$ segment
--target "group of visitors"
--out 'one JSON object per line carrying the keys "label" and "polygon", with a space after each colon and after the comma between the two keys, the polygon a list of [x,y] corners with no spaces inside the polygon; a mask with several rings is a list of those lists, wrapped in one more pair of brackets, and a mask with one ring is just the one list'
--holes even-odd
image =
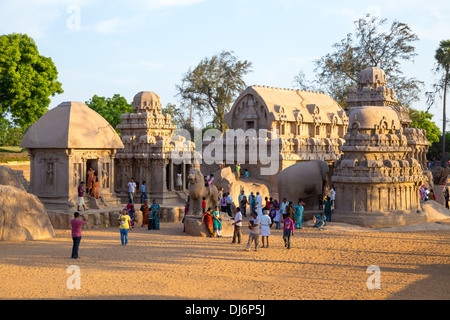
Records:
{"label": "group of visitors", "polygon": [[[260,236],[262,241],[262,248],[269,248],[269,238],[271,229],[275,222],[275,229],[283,229],[283,237],[286,248],[290,249],[291,245],[291,237],[294,233],[294,229],[302,229],[304,218],[304,212],[305,202],[299,198],[296,204],[284,198],[281,203],[270,197],[263,198],[259,192],[251,192],[247,197],[243,189],[238,197],[239,205],[236,210],[232,224],[234,228],[232,243],[241,243],[243,220],[247,215],[247,207],[249,207],[250,219],[248,222],[249,232],[249,237],[246,249],[248,251],[253,244],[256,251],[258,249]],[[205,224],[210,237],[222,237],[221,233],[222,227],[221,214],[226,215],[232,218],[231,207],[233,200],[230,193],[224,193],[222,187],[219,191],[219,202],[220,206],[206,209],[206,203],[203,198],[202,207],[203,216],[202,220]],[[331,215],[334,207],[336,194],[334,187],[326,188],[326,194],[321,201],[321,213],[313,216],[313,226],[321,231],[328,221],[331,221]]]}

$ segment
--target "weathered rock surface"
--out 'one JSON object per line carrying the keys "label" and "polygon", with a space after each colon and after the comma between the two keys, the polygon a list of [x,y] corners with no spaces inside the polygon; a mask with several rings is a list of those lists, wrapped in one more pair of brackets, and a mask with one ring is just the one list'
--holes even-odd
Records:
{"label": "weathered rock surface", "polygon": [[46,209],[36,196],[28,193],[22,189],[12,186],[0,185],[0,240],[17,241],[47,239],[55,237],[53,227],[51,223]]}

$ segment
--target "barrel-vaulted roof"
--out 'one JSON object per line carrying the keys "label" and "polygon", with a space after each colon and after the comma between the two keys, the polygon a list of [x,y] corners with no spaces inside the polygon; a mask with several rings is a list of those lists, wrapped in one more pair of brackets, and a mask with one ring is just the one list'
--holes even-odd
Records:
{"label": "barrel-vaulted roof", "polygon": [[[313,122],[330,123],[335,122],[335,124],[344,124],[348,119],[343,108],[333,99],[325,93],[321,92],[291,89],[286,89],[264,86],[250,86],[245,89],[236,100],[228,114],[226,115],[225,120],[230,127],[233,128],[233,114],[237,108],[241,108],[241,102],[251,95],[259,100],[266,109],[268,121]],[[245,112],[246,110],[239,110]]]}
{"label": "barrel-vaulted roof", "polygon": [[79,102],[64,102],[47,112],[28,130],[23,139],[20,146],[28,149],[37,148],[87,149],[119,149],[124,147],[119,136],[109,123],[100,115],[83,103]]}

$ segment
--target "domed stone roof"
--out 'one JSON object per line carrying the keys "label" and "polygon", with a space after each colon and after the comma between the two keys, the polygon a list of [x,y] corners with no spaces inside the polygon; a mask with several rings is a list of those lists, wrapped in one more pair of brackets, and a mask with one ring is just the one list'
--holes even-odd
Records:
{"label": "domed stone roof", "polygon": [[377,106],[376,107],[370,106],[366,106],[357,108],[352,111],[349,117],[349,128],[370,129],[381,128],[383,127],[389,130],[393,129],[398,130],[401,128],[401,123],[399,115],[392,107],[388,106],[383,107]]}
{"label": "domed stone roof", "polygon": [[154,110],[159,111],[162,109],[160,98],[156,93],[148,91],[141,91],[134,96],[133,101],[133,108],[134,112],[145,112]]}
{"label": "domed stone roof", "polygon": [[38,148],[86,149],[120,149],[124,147],[119,136],[109,123],[100,115],[83,103],[79,102],[64,102],[45,113],[27,132],[22,140],[20,146],[27,149]]}
{"label": "domed stone roof", "polygon": [[385,73],[381,68],[375,67],[368,67],[360,72],[359,76],[358,81],[361,84],[369,84],[386,85],[386,77]]}

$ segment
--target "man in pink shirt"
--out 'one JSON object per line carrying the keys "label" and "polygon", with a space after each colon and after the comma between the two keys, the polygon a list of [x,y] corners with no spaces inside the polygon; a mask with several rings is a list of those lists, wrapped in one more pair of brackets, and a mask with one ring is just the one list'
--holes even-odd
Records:
{"label": "man in pink shirt", "polygon": [[72,235],[73,243],[72,254],[71,258],[76,259],[78,258],[78,253],[79,247],[81,240],[81,230],[83,225],[87,223],[85,216],[80,214],[79,212],[75,212],[74,215],[74,219],[71,219],[70,221],[72,228]]}

